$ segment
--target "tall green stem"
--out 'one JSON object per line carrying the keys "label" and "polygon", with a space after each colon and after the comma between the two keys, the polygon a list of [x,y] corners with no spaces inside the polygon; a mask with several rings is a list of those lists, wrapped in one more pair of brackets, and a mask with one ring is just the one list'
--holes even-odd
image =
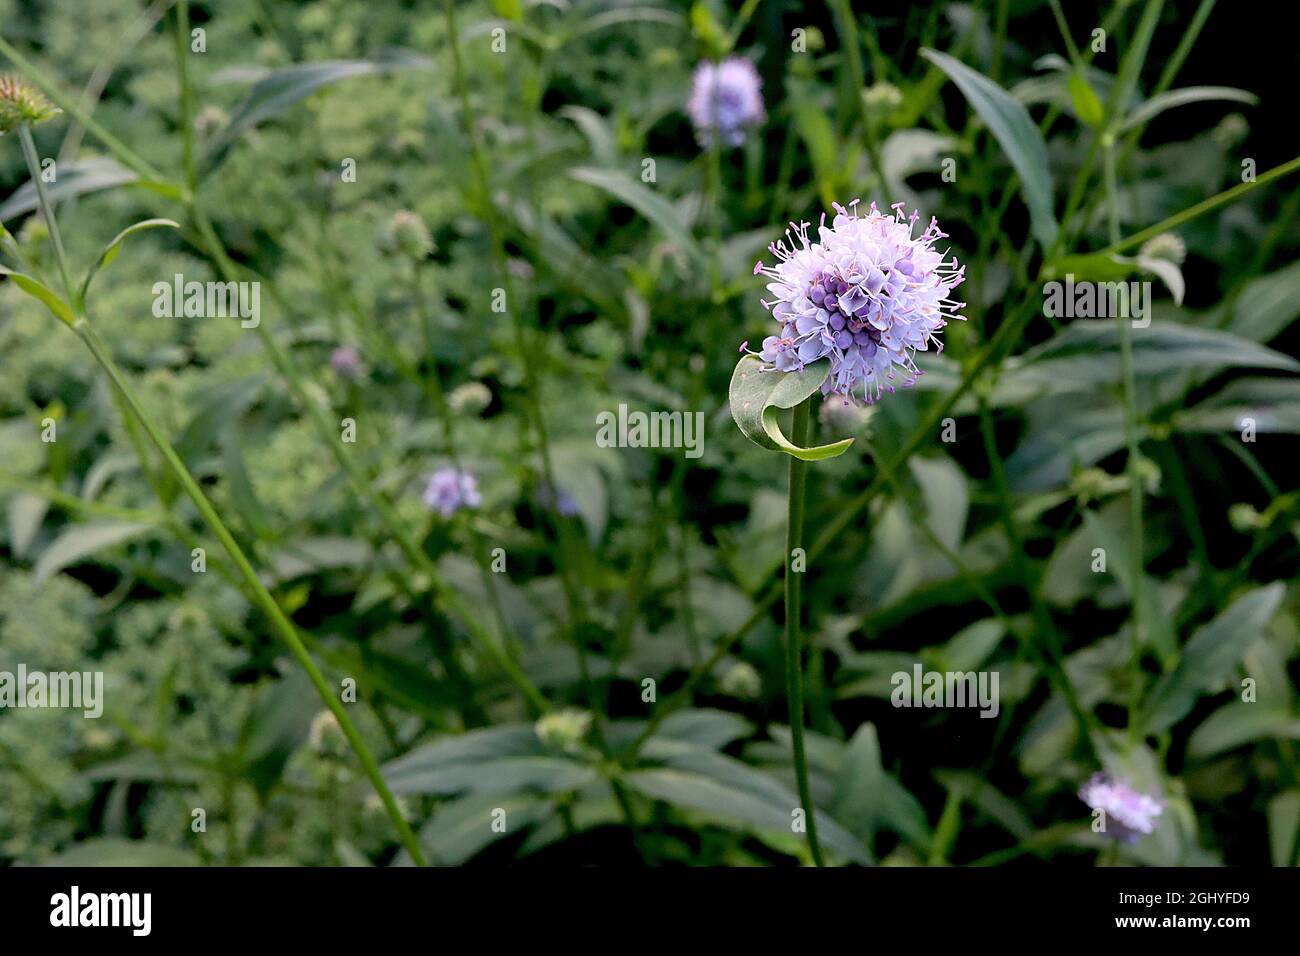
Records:
{"label": "tall green stem", "polygon": [[866,77],[861,55],[857,24],[850,4],[842,0],[830,0],[829,4],[836,20],[844,53],[847,72],[863,126],[863,138],[873,170],[878,178],[881,189],[886,187],[885,173],[877,136],[877,132],[863,95],[866,88]]}
{"label": "tall green stem", "polygon": [[55,250],[57,263],[66,297],[74,310],[79,308],[76,297],[76,289],[71,280],[71,274],[62,240],[44,184],[40,160],[29,125],[21,124],[19,128],[19,136],[24,156],[37,194],[38,204],[49,229],[51,240]]}
{"label": "tall green stem", "polygon": [[[1130,543],[1129,548],[1132,605],[1130,675],[1129,730],[1131,740],[1137,733],[1136,719],[1141,700],[1142,686],[1141,657],[1144,640],[1144,520],[1142,506],[1142,488],[1135,374],[1133,361],[1131,318],[1120,315],[1117,319],[1119,329],[1120,363],[1124,410],[1124,426],[1128,457]],[[1120,241],[1120,231],[1115,146],[1113,138],[1107,138],[1104,147],[1103,165],[1110,241],[1113,246]]]}
{"label": "tall green stem", "polygon": [[198,193],[199,180],[193,129],[195,115],[193,86],[188,69],[183,67],[189,52],[187,46],[190,36],[188,5],[187,0],[180,0],[175,7],[176,24],[175,37],[177,61],[179,65],[180,93],[179,101],[180,111],[179,121],[182,131],[182,158],[188,194],[193,197]]}
{"label": "tall green stem", "polygon": [[40,178],[40,165],[29,127],[23,124],[20,128],[20,138],[31,176],[37,191],[38,202],[54,243],[66,292],[78,316],[73,328],[111,379],[125,407],[145,431],[184,490],[230,557],[256,605],[264,612],[274,629],[306,672],[323,701],[335,716],[393,822],[400,840],[415,863],[423,867],[426,863],[418,841],[402,815],[374,757],[343,708],[340,700],[315,664],[292,623],[266,588],[246,556],[177,453],[146,411],[112,357],[111,352],[82,312],[83,304],[76,298],[56,219]]}
{"label": "tall green stem", "polygon": [[380,798],[398,833],[401,842],[417,865],[424,866],[426,862],[418,841],[402,815],[373,755],[344,709],[338,696],[313,661],[295,627],[263,584],[256,571],[174,449],[142,406],[132,387],[121,372],[102,339],[84,316],[79,318],[73,328],[108,375],[129,409],[142,426],[181,486],[230,558],[256,604],[306,673],[323,701],[334,716]]}
{"label": "tall green stem", "polygon": [[[525,390],[537,438],[542,466],[542,476],[552,497],[558,495],[551,458],[548,434],[526,329],[519,309],[506,259],[504,239],[496,217],[487,165],[475,126],[460,50],[454,0],[447,0],[445,8],[452,65],[452,80],[460,106],[462,124],[468,142],[484,220],[488,230],[493,258],[499,272],[513,326],[516,347],[522,367]],[[583,617],[582,601],[569,562],[572,552],[568,526],[561,521],[559,528],[561,558],[558,565],[582,669],[586,669],[586,652],[576,631]]]}
{"label": "tall green stem", "polygon": [[[785,563],[785,615],[786,675],[790,727],[792,736],[794,765],[799,795],[805,813],[807,842],[814,862],[818,867],[824,865],[816,830],[815,809],[810,789],[804,737],[804,712],[802,670],[801,618],[802,572],[793,570],[794,556],[803,544],[804,504],[808,463],[790,455],[789,466],[788,510]],[[799,446],[807,446],[810,427],[810,405],[807,399],[794,408],[790,441]]]}

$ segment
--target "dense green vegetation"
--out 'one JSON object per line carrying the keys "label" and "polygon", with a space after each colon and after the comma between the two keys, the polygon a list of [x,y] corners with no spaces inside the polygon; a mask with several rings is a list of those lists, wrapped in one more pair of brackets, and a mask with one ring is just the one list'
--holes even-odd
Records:
{"label": "dense green vegetation", "polygon": [[[102,717],[74,708],[0,707],[0,862],[354,865],[628,863],[667,865],[1072,863],[1294,865],[1300,828],[1296,615],[1300,502],[1292,479],[1299,427],[1300,181],[1285,89],[1256,89],[1249,62],[1201,51],[1236,13],[1215,2],[1118,2],[1089,10],[1027,0],[911,5],[866,15],[849,3],[749,2],[174,2],[0,0],[0,101],[1,223],[0,342],[0,671],[102,673]],[[936,217],[965,275],[942,351],[917,352],[918,382],[850,406],[794,386],[771,422],[799,446],[855,440],[837,456],[798,465],[762,428],[766,385],[729,396],[740,347],[777,332],[755,264],[787,228],[857,199]],[[687,111],[695,68],[737,55],[755,63],[764,111],[734,137],[697,135]],[[1100,831],[1079,790],[1100,772],[1159,803],[1151,834]],[[996,698],[976,707],[899,705],[899,682],[921,672],[979,674]],[[1077,288],[1136,282],[1132,322],[1084,305]],[[681,430],[651,447],[622,428],[649,413],[674,413]],[[805,760],[795,760],[789,701],[799,642]],[[787,538],[790,480],[807,483],[802,537]],[[786,621],[785,574],[802,585],[803,616]],[[212,289],[247,291],[217,317]],[[42,198],[29,179],[55,159]],[[805,783],[820,847],[808,840]]]}

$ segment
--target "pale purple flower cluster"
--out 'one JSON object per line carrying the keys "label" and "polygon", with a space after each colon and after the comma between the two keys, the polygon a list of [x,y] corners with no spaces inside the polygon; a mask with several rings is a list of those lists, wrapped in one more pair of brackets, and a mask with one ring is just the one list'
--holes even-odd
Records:
{"label": "pale purple flower cluster", "polygon": [[335,373],[345,378],[354,378],[359,376],[362,370],[362,360],[359,352],[354,346],[340,346],[332,352],[329,361],[331,367]]}
{"label": "pale purple flower cluster", "polygon": [[444,518],[449,517],[462,508],[471,508],[479,506],[482,502],[476,478],[469,472],[450,467],[446,467],[436,471],[431,475],[423,497],[424,503],[430,508],[438,511]]}
{"label": "pale purple flower cluster", "polygon": [[742,145],[749,129],[763,123],[765,116],[760,77],[752,62],[742,57],[730,57],[716,64],[708,60],[700,63],[693,75],[692,90],[685,110],[695,128],[697,140],[703,148],[712,146],[714,129],[719,131],[723,144],[734,147]]}
{"label": "pale purple flower cluster", "polygon": [[867,215],[858,215],[856,199],[847,208],[834,203],[836,214],[828,227],[823,213],[816,242],[809,238],[810,223],[791,224],[786,239],[768,247],[781,261],[772,269],[759,262],[753,271],[773,280],[766,286],[774,301],[761,300],[781,326],[780,334],[766,337],[757,355],[777,371],[791,371],[828,357],[831,371],[822,388],[824,394],[836,393],[855,401],[858,391],[869,404],[897,385],[912,385],[921,372],[915,363],[915,352],[943,348],[937,333],[966,305],[949,297],[964,278],[965,268],[932,247],[945,236],[934,218],[922,233],[914,235],[919,212],[905,218],[902,202],[892,205],[893,215],[882,214],[872,202]]}
{"label": "pale purple flower cluster", "polygon": [[1106,773],[1096,773],[1079,789],[1079,798],[1095,810],[1100,809],[1105,813],[1105,832],[1127,843],[1134,843],[1143,835],[1153,832],[1158,818],[1163,812],[1164,802],[1134,789]]}

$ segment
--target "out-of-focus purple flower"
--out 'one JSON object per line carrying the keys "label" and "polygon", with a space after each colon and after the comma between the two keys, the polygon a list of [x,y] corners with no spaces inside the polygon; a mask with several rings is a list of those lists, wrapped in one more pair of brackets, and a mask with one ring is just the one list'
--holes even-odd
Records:
{"label": "out-of-focus purple flower", "polygon": [[558,494],[553,495],[549,485],[544,484],[539,487],[537,494],[539,502],[545,507],[549,508],[553,507],[560,516],[571,517],[581,514],[577,500],[567,491],[562,487],[558,489]]}
{"label": "out-of-focus purple flower", "polygon": [[1163,812],[1164,802],[1134,789],[1106,773],[1095,773],[1079,790],[1079,798],[1095,810],[1100,809],[1105,813],[1104,832],[1127,843],[1134,843],[1142,836],[1154,831],[1158,818]]}
{"label": "out-of-focus purple flower", "polygon": [[830,359],[830,373],[822,387],[823,394],[837,393],[855,401],[858,391],[869,404],[897,385],[912,385],[921,373],[915,362],[915,352],[943,348],[937,333],[966,305],[949,297],[964,278],[964,267],[932,247],[946,236],[932,217],[926,230],[914,236],[919,213],[905,217],[902,202],[892,205],[893,215],[882,214],[873,202],[867,215],[858,215],[856,199],[846,207],[834,203],[836,214],[828,227],[823,214],[815,242],[809,236],[810,223],[791,224],[785,239],[768,247],[780,261],[774,268],[759,262],[753,272],[768,277],[773,301],[761,300],[780,325],[780,334],[766,337],[758,357],[778,371],[792,371],[823,358]]}
{"label": "out-of-focus purple flower", "polygon": [[340,346],[331,353],[329,363],[334,372],[344,378],[355,378],[360,375],[362,368],[362,360],[359,352],[354,346]]}
{"label": "out-of-focus purple flower", "polygon": [[685,109],[695,129],[697,140],[702,147],[707,148],[712,145],[714,129],[719,131],[722,142],[729,146],[741,146],[749,129],[762,123],[765,117],[760,78],[752,62],[742,57],[731,57],[717,64],[707,61],[700,63],[694,71],[691,94]]}
{"label": "out-of-focus purple flower", "polygon": [[431,476],[423,496],[424,503],[430,508],[438,511],[444,518],[449,517],[460,509],[478,507],[482,502],[476,478],[469,471],[462,471],[452,467],[446,467],[434,472]]}

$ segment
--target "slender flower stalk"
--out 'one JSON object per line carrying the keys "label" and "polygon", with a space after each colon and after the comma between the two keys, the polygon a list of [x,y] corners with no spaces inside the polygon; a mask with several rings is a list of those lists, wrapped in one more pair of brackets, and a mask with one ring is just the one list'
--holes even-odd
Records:
{"label": "slender flower stalk", "polygon": [[[946,236],[933,218],[918,234],[919,213],[906,216],[900,203],[893,204],[893,214],[881,213],[874,202],[862,216],[856,199],[846,206],[835,203],[831,222],[823,215],[814,235],[808,223],[792,223],[785,240],[768,246],[778,261],[773,267],[757,262],[753,274],[765,276],[771,301],[761,300],[779,326],[779,334],[766,336],[758,353],[743,344],[730,389],[731,414],[743,433],[758,445],[789,455],[788,508],[784,582],[786,683],[796,782],[805,817],[807,841],[814,865],[823,866],[809,779],[804,735],[803,652],[801,637],[802,573],[807,564],[803,531],[808,462],[842,455],[853,439],[809,448],[811,396],[818,391],[837,403],[874,402],[900,385],[911,385],[923,371],[917,364],[918,355],[943,346],[939,335],[949,320],[965,318],[958,311],[965,305],[950,296],[964,280],[964,267],[934,246]],[[790,438],[783,437],[768,413],[782,407],[793,407]]]}
{"label": "slender flower stalk", "polygon": [[37,193],[39,207],[48,226],[51,241],[56,253],[56,260],[65,293],[69,303],[75,310],[78,306],[77,297],[60,232],[53,217],[53,207],[49,200],[41,173],[41,166],[29,124],[23,122],[18,129],[19,137],[25,159]]}
{"label": "slender flower stalk", "polygon": [[[799,796],[805,813],[807,843],[815,865],[824,866],[816,828],[815,809],[810,788],[804,737],[804,718],[801,628],[802,572],[793,570],[794,555],[803,547],[803,526],[808,462],[790,455],[789,466],[785,585],[785,663],[790,727],[793,746],[794,766]],[[806,445],[810,428],[810,399],[805,399],[793,409],[791,441],[798,446]]]}
{"label": "slender flower stalk", "polygon": [[41,170],[28,123],[23,123],[19,130],[30,175],[37,188],[38,205],[50,231],[51,239],[58,253],[66,291],[75,310],[73,329],[111,380],[124,405],[152,442],[177,481],[228,555],[256,604],[307,675],[325,704],[335,716],[392,821],[400,841],[417,865],[426,866],[426,860],[417,838],[402,814],[372,752],[345,711],[339,698],[313,660],[296,628],[263,583],[247,557],[174,448],[144,408],[133,388],[112,357],[111,351],[84,314],[84,305],[74,293],[54,211],[41,184]]}
{"label": "slender flower stalk", "polygon": [[[1130,563],[1132,618],[1130,624],[1131,653],[1130,658],[1129,737],[1135,743],[1138,732],[1138,718],[1143,686],[1141,659],[1145,638],[1144,630],[1145,614],[1144,523],[1142,497],[1141,458],[1137,416],[1136,382],[1133,359],[1131,319],[1118,317],[1122,392],[1124,409],[1124,431],[1128,455],[1126,469],[1129,485]],[[1114,138],[1108,138],[1104,145],[1103,167],[1108,214],[1109,236],[1112,246],[1120,241],[1120,232],[1115,147]]]}

